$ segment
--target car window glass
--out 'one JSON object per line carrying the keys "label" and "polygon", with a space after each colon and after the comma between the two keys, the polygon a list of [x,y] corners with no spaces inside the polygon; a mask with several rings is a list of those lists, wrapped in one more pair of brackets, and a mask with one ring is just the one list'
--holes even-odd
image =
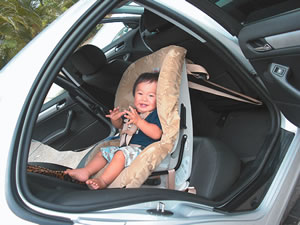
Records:
{"label": "car window glass", "polygon": [[53,83],[44,101],[44,104],[48,102],[58,96],[64,92],[65,92],[65,90],[59,86],[54,83]]}
{"label": "car window glass", "polygon": [[116,40],[121,37],[125,34],[131,30],[131,28],[130,28],[123,23],[121,22],[113,22],[109,23],[106,23],[101,26],[101,28],[95,35],[91,40],[90,44],[96,45],[97,46],[102,49],[111,43],[111,42]]}
{"label": "car window glass", "polygon": [[111,42],[112,42],[116,40],[124,35],[131,30],[133,29],[127,26],[124,26],[115,36]]}
{"label": "car window glass", "polygon": [[[106,19],[112,18],[112,21],[98,24],[95,28],[85,40],[82,44],[82,45],[87,44],[91,44],[96,46],[102,49],[104,48],[124,35],[132,30],[132,28],[128,26],[124,23],[120,21],[122,18],[129,17],[138,17],[141,15],[122,13],[118,13],[114,14],[111,14],[106,17]],[[119,21],[114,21],[114,19],[118,20]]]}
{"label": "car window glass", "polygon": [[249,23],[270,17],[292,10],[300,7],[300,1],[288,0],[262,0],[256,1],[252,0],[252,1],[248,0],[244,1],[236,0],[208,0],[220,8],[235,19],[241,24],[245,24]]}

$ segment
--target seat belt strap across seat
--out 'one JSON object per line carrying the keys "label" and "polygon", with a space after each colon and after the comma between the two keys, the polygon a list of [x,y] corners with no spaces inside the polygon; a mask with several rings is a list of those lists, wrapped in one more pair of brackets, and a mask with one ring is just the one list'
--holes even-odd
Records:
{"label": "seat belt strap across seat", "polygon": [[[214,89],[194,82],[189,81],[188,83],[190,88],[208,93],[228,98],[238,101],[256,105],[262,105],[262,102],[249,96],[240,93],[227,88],[220,85],[212,82],[207,79],[209,79],[209,75],[205,68],[199,65],[195,64],[186,64],[186,68],[187,72],[188,75],[192,75],[197,78],[201,78],[205,82],[213,86],[225,91],[225,92],[217,90]],[[204,78],[199,75],[200,74],[204,74]]]}
{"label": "seat belt strap across seat", "polygon": [[[175,183],[176,173],[175,169],[172,169],[168,170],[168,171],[167,188],[171,190],[175,190],[176,186],[175,188]],[[192,194],[196,194],[197,191],[196,191],[195,187],[188,187],[181,191],[187,192]]]}

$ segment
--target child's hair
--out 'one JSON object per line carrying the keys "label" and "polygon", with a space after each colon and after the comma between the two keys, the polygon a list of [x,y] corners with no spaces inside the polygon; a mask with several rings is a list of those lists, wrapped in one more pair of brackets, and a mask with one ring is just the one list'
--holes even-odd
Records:
{"label": "child's hair", "polygon": [[142,73],[137,79],[134,84],[133,89],[133,97],[135,94],[135,92],[137,85],[143,82],[150,82],[148,83],[156,82],[158,81],[159,73],[157,72],[152,73],[146,72],[147,73]]}

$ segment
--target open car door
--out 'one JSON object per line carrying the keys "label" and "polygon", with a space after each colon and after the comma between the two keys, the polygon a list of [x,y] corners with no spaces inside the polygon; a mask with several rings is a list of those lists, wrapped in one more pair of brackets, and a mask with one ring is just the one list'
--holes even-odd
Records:
{"label": "open car door", "polygon": [[300,51],[300,10],[298,10],[287,12],[259,22],[245,26],[240,32],[238,36],[241,48],[247,58],[248,58],[258,74],[261,77],[273,100],[277,105],[285,116],[287,118],[293,123],[299,127],[300,125]]}

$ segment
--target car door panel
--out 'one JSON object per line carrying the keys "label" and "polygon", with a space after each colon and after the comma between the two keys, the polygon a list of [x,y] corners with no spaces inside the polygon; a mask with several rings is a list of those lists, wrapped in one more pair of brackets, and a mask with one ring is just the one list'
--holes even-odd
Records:
{"label": "car door panel", "polygon": [[300,55],[300,9],[289,13],[282,14],[278,16],[245,26],[240,32],[238,37],[239,39],[240,45],[244,53],[256,70],[257,74],[261,77],[265,85],[274,101],[288,119],[296,125],[300,127],[300,117],[298,116],[300,113]]}
{"label": "car door panel", "polygon": [[107,137],[110,133],[110,128],[106,121],[102,122],[87,111],[79,104],[73,100],[67,92],[64,93],[44,105],[37,121],[33,135],[33,139],[41,142],[61,151],[66,150],[78,150],[89,146]]}
{"label": "car door panel", "polygon": [[[246,57],[249,59],[278,55],[285,53],[299,52],[299,47],[300,41],[296,35],[299,35],[300,25],[298,21],[300,20],[300,10],[298,10],[293,12],[263,20],[262,21],[247,25],[241,30],[238,36],[241,47]],[[266,44],[268,39],[269,42],[271,40],[270,44],[274,45],[271,50],[265,51],[258,51],[254,48],[261,47],[260,44]],[[271,42],[273,40],[277,40],[277,43]],[[290,40],[294,40],[291,43]]]}
{"label": "car door panel", "polygon": [[132,62],[133,62],[139,58],[148,54],[152,52],[148,49],[147,49],[140,36],[138,29],[137,28],[130,31],[123,36],[118,39],[114,41],[103,49],[107,57],[108,61],[111,61],[117,59],[121,59],[125,61]]}

